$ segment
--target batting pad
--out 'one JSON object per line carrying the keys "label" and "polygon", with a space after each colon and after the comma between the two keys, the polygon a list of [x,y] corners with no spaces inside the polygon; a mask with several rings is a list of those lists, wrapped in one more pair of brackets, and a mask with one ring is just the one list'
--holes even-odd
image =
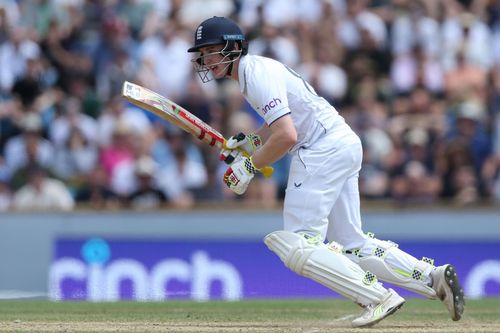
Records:
{"label": "batting pad", "polygon": [[[399,249],[395,243],[380,240],[373,238],[369,238],[366,245],[359,251],[363,256],[359,258],[358,263],[360,267],[373,273],[381,280],[404,288],[422,295],[428,298],[433,299],[437,298],[435,290],[426,284],[424,279],[432,270],[434,266],[430,263],[423,260],[417,260]],[[413,259],[414,267],[407,272],[392,266],[388,261],[390,256],[392,264],[396,263],[400,267],[404,267],[409,258]]]}
{"label": "batting pad", "polygon": [[[369,270],[378,276],[381,280],[404,288],[422,295],[428,298],[433,299],[437,298],[435,290],[422,281],[417,279],[413,276],[407,277],[394,272],[382,258],[371,256],[365,258],[361,258],[359,264],[364,269]],[[426,263],[418,261],[416,266],[422,271],[427,268]]]}
{"label": "batting pad", "polygon": [[325,243],[321,243],[318,245],[311,244],[301,235],[296,233],[285,231],[276,231],[269,234],[264,238],[264,242],[268,247],[272,251],[279,256],[286,266],[298,274],[311,279],[352,300],[360,305],[376,304],[380,303],[388,292],[377,280],[375,276],[369,272],[363,271],[359,266],[348,259],[336,249],[328,247]]}

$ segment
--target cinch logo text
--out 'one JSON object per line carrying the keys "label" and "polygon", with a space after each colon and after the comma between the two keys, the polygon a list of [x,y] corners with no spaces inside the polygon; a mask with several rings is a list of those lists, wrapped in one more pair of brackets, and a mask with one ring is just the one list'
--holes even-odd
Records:
{"label": "cinch logo text", "polygon": [[273,108],[282,103],[280,99],[279,98],[275,98],[266,105],[262,108],[264,114],[265,114],[271,110]]}

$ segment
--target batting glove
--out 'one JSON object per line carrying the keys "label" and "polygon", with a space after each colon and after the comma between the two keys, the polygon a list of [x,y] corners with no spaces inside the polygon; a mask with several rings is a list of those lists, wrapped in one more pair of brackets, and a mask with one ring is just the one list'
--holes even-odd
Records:
{"label": "batting glove", "polygon": [[226,171],[223,178],[225,184],[234,192],[239,195],[243,194],[246,190],[250,182],[254,177],[258,170],[253,163],[252,159],[246,157],[240,156]]}
{"label": "batting glove", "polygon": [[245,135],[244,133],[240,133],[236,135],[231,137],[227,140],[226,145],[227,149],[222,149],[220,155],[220,160],[222,160],[229,165],[239,158],[242,154],[240,151],[236,150],[238,148],[245,152],[248,156],[252,156],[259,147],[262,146],[262,141],[259,135],[255,134],[251,134]]}

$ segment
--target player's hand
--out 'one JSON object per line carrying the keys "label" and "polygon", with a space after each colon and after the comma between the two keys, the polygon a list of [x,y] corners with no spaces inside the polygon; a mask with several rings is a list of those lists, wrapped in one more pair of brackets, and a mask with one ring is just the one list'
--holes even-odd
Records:
{"label": "player's hand", "polygon": [[251,134],[245,135],[244,133],[240,133],[236,135],[229,138],[226,143],[226,149],[222,149],[220,155],[220,160],[223,160],[225,163],[230,164],[236,160],[242,155],[240,151],[236,150],[238,148],[245,152],[248,156],[252,156],[259,147],[262,146],[262,141],[259,135],[255,134]]}
{"label": "player's hand", "polygon": [[255,174],[258,170],[253,163],[252,159],[242,156],[240,156],[226,171],[223,178],[225,184],[234,192],[239,195],[243,194],[246,190],[250,182],[253,178]]}

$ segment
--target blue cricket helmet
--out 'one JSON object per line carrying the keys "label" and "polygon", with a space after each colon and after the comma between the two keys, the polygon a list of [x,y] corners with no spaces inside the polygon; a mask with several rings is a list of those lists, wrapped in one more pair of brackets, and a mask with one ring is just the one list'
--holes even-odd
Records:
{"label": "blue cricket helmet", "polygon": [[242,31],[236,23],[229,18],[215,16],[200,23],[195,32],[194,39],[194,46],[188,49],[188,52],[197,52],[200,48],[213,45],[226,44],[230,46],[226,51],[230,51],[234,50],[234,44],[236,41],[240,46],[242,56],[243,55],[247,54],[248,48],[248,44]]}

